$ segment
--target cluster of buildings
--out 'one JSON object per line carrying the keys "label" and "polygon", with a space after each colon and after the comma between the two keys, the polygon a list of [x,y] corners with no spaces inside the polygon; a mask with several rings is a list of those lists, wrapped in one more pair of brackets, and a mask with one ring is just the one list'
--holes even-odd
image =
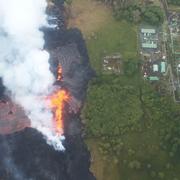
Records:
{"label": "cluster of buildings", "polygon": [[142,48],[149,50],[153,49],[155,49],[153,50],[158,49],[158,35],[156,31],[156,29],[148,28],[141,28],[141,35],[140,33],[141,37],[140,35],[141,39],[141,44]]}
{"label": "cluster of buildings", "polygon": [[158,82],[162,80],[166,85],[174,97],[175,102],[180,102],[180,13],[176,12],[168,12],[168,33],[162,32],[165,31],[160,28],[150,27],[140,27],[139,33],[140,47],[140,51],[142,62],[142,69],[143,77],[151,82]]}
{"label": "cluster of buildings", "polygon": [[[164,90],[174,94],[174,99],[176,102],[180,102],[180,12],[172,12],[167,9],[166,16],[169,24],[165,23],[160,27],[155,27],[147,25],[141,25],[139,29],[139,49],[141,57],[141,64],[142,64],[141,68],[142,74],[144,79],[155,83],[156,87],[160,88],[161,92]],[[119,55],[114,55],[112,56],[108,56],[103,59],[103,68],[105,72],[118,73],[122,73],[123,68],[122,67],[122,57]]]}
{"label": "cluster of buildings", "polygon": [[115,54],[114,54],[110,56],[105,56],[103,60],[103,68],[104,72],[109,73],[121,74],[122,72],[122,58],[121,54],[117,53]]}
{"label": "cluster of buildings", "polygon": [[143,67],[144,74],[144,78],[146,78],[150,80],[151,81],[156,81],[160,80],[161,76],[165,74],[166,72],[166,66],[167,66],[165,61],[164,61],[156,60],[158,61],[155,61],[151,62],[153,61],[144,62]]}
{"label": "cluster of buildings", "polygon": [[163,40],[161,35],[160,34],[160,30],[156,28],[152,27],[141,27],[140,30],[139,34],[140,44],[140,51],[142,62],[142,71],[144,78],[149,80],[152,81],[158,81],[163,78],[166,73],[167,67],[166,56],[166,52],[164,46],[161,44],[163,44]]}
{"label": "cluster of buildings", "polygon": [[[142,62],[142,70],[143,76],[144,78],[153,82],[161,80],[166,74],[167,69],[167,65],[166,52],[165,47],[162,45],[163,43],[162,35],[160,34],[160,30],[156,28],[150,27],[140,27],[139,35],[140,47],[140,51]],[[103,69],[105,73],[111,73],[122,74],[123,72],[123,63],[121,54],[116,53],[110,56],[105,56],[103,59]]]}

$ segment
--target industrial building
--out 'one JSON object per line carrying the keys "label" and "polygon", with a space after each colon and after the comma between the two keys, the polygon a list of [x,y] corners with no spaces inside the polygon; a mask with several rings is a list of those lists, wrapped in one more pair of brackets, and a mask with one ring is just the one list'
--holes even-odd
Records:
{"label": "industrial building", "polygon": [[160,34],[160,29],[153,27],[141,26],[139,33],[140,33],[139,38],[140,43],[140,47],[141,51],[140,52],[142,58],[143,66],[142,64],[142,69],[143,77],[148,80],[152,82],[161,80],[164,76],[166,73],[167,68],[166,53],[165,47],[163,43],[162,38]]}
{"label": "industrial building", "polygon": [[149,52],[153,51],[153,52],[158,50],[158,33],[156,29],[154,28],[141,28],[140,33],[140,39],[141,47],[142,51],[147,52],[151,53]]}
{"label": "industrial building", "polygon": [[144,62],[142,69],[144,77],[145,78],[151,81],[156,81],[160,80],[160,78],[164,76],[166,72],[167,67],[167,63],[165,61],[161,60],[159,60],[152,62],[153,61],[149,61],[145,63]]}

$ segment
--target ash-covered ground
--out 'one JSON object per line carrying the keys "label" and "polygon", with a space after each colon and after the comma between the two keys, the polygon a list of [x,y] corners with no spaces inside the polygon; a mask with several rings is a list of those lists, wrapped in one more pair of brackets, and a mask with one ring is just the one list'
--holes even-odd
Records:
{"label": "ash-covered ground", "polygon": [[[62,82],[57,82],[57,85],[67,89],[71,97],[70,103],[66,105],[66,110],[64,122],[65,124],[65,133],[66,139],[64,143],[66,150],[65,152],[59,152],[54,150],[51,146],[47,145],[46,141],[41,134],[36,130],[31,128],[27,128],[21,131],[7,135],[0,135],[0,179],[3,180],[93,180],[95,179],[89,170],[90,164],[90,155],[84,142],[82,136],[82,125],[79,117],[80,113],[80,110],[85,99],[86,91],[88,82],[94,74],[91,68],[90,68],[88,55],[85,43],[82,37],[81,32],[77,29],[66,30],[64,23],[63,14],[62,12],[63,6],[59,5],[51,8],[49,11],[55,17],[57,17],[54,24],[58,23],[56,28],[48,28],[44,29],[46,43],[44,48],[49,51],[51,56],[50,62],[51,66],[51,70],[54,74],[56,76],[58,64],[61,64],[63,70],[62,75],[63,77]],[[3,87],[1,87],[0,95],[3,97]],[[0,120],[3,119],[0,115]]]}

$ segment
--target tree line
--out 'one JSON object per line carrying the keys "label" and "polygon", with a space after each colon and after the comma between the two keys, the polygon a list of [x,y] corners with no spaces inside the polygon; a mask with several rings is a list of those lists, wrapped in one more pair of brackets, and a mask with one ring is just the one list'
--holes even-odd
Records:
{"label": "tree line", "polygon": [[[151,25],[159,25],[163,23],[164,19],[164,15],[162,10],[159,6],[151,5],[143,5],[138,3],[138,1],[130,0],[97,0],[103,2],[111,6],[113,10],[113,14],[115,18],[115,19],[119,20],[124,19],[130,22],[137,23],[145,22]],[[174,0],[175,1],[177,0]]]}
{"label": "tree line", "polygon": [[176,5],[180,5],[180,1],[178,0],[168,0],[168,3],[171,4]]}

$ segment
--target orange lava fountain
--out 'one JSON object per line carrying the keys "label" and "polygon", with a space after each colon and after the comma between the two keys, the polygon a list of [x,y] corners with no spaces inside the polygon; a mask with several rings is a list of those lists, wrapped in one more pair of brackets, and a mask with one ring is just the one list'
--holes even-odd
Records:
{"label": "orange lava fountain", "polygon": [[[66,103],[69,99],[69,95],[66,90],[62,89],[60,89],[50,96],[50,108],[51,106],[53,113],[54,111],[54,124],[56,132],[60,135],[62,135],[64,133],[63,120],[63,114],[65,101]],[[62,73],[62,68],[60,64],[58,65],[57,76],[57,81],[62,81],[63,78]]]}
{"label": "orange lava fountain", "polygon": [[63,91],[62,89],[58,91],[53,94],[50,98],[50,103],[52,110],[53,108],[54,116],[55,128],[57,133],[61,135],[64,133],[63,121],[63,117],[64,103],[68,101],[69,97],[68,93],[64,90]]}
{"label": "orange lava fountain", "polygon": [[57,81],[61,81],[63,77],[62,76],[62,69],[61,65],[58,65],[57,77]]}

